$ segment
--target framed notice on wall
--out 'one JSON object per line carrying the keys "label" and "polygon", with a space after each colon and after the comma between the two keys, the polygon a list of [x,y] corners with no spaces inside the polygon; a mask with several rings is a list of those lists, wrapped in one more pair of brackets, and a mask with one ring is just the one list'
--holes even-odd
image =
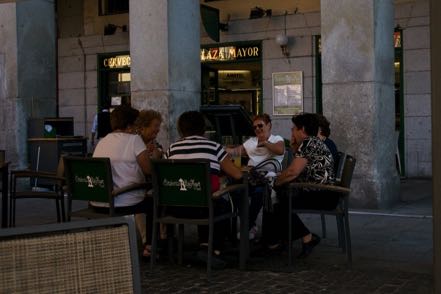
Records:
{"label": "framed notice on wall", "polygon": [[272,74],[273,100],[273,115],[292,115],[297,114],[303,111],[303,71],[295,71],[293,72],[281,72]]}

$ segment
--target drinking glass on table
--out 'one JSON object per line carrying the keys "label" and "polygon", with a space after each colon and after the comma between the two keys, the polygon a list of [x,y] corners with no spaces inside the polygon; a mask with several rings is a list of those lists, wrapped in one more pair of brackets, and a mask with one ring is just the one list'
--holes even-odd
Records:
{"label": "drinking glass on table", "polygon": [[242,157],[241,150],[241,145],[237,146],[231,145],[227,145],[227,146],[225,149],[228,154],[230,154],[234,164],[236,167],[241,168],[241,155]]}
{"label": "drinking glass on table", "polygon": [[232,155],[233,161],[236,167],[240,168],[241,166],[241,148],[236,148],[234,154]]}

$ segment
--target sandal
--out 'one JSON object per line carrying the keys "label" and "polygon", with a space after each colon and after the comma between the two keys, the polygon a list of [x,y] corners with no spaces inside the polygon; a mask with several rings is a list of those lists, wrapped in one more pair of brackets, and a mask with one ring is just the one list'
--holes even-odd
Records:
{"label": "sandal", "polygon": [[[151,257],[152,251],[151,253],[152,248],[151,250],[151,245],[145,245],[143,252],[142,257],[144,260],[149,261]],[[157,252],[156,254],[156,259],[160,258],[159,257],[159,255]]]}
{"label": "sandal", "polygon": [[151,257],[151,245],[145,245],[143,252],[143,257]]}

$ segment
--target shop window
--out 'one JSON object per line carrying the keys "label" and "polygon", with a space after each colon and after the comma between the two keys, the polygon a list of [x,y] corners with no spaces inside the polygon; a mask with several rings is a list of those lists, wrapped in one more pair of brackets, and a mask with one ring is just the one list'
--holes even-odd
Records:
{"label": "shop window", "polygon": [[101,109],[105,106],[110,106],[111,109],[122,104],[131,104],[131,91],[130,87],[131,79],[130,67],[131,61],[130,56],[128,52],[119,52],[121,53],[99,54],[98,58],[99,82],[99,91],[98,108]]}
{"label": "shop window", "polygon": [[117,14],[128,13],[129,11],[129,0],[99,0],[99,15],[106,15]]}

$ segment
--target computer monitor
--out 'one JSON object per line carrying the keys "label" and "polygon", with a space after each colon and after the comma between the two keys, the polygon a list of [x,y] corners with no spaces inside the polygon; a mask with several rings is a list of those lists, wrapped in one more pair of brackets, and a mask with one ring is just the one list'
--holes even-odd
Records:
{"label": "computer monitor", "polygon": [[50,117],[44,119],[44,137],[59,137],[74,136],[74,126],[73,117],[50,118]]}
{"label": "computer monitor", "polygon": [[247,136],[255,136],[251,117],[241,105],[204,105],[200,107],[200,111],[204,114],[214,128],[215,132],[216,141],[223,144],[222,137],[227,136],[231,136],[235,145],[242,143],[242,137]]}

